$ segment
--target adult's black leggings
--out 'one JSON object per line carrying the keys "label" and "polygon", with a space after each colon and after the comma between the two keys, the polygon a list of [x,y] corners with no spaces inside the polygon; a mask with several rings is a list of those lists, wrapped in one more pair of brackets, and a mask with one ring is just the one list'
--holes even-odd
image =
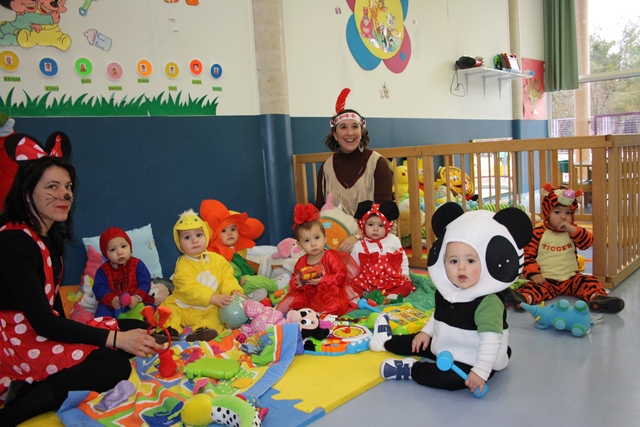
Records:
{"label": "adult's black leggings", "polygon": [[[70,391],[92,390],[98,392],[104,392],[113,388],[118,382],[129,378],[131,371],[131,360],[132,355],[121,350],[115,350],[100,347],[89,354],[86,359],[77,365],[60,371],[40,381],[24,386],[18,398],[0,410],[0,427],[12,427],[35,416],[51,411],[58,410],[67,397]],[[146,324],[140,321],[132,320],[119,321],[120,330],[128,330],[138,328],[146,329]]]}

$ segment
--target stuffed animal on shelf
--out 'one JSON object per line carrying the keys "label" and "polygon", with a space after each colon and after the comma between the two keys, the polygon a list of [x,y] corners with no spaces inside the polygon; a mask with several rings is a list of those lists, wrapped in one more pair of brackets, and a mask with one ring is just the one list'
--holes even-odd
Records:
{"label": "stuffed animal on shelf", "polygon": [[543,301],[540,305],[530,305],[522,302],[520,306],[534,316],[535,320],[534,327],[541,329],[545,329],[552,326],[559,331],[566,330],[571,331],[572,335],[578,337],[582,337],[589,333],[592,322],[587,303],[581,300],[577,301],[572,307],[567,299],[562,299],[555,303],[545,305]]}

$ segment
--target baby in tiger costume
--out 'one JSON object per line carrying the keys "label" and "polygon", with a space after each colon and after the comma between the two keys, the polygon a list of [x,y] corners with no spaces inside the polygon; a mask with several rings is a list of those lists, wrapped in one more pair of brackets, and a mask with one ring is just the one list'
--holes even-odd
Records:
{"label": "baby in tiger costume", "polygon": [[554,187],[548,182],[540,190],[542,201],[541,209],[544,219],[544,223],[534,229],[532,239],[525,249],[525,260],[523,272],[529,282],[515,291],[508,289],[504,292],[505,304],[511,306],[517,311],[525,311],[520,307],[520,303],[536,304],[563,295],[576,297],[587,302],[590,310],[596,312],[617,313],[623,310],[625,303],[621,298],[610,296],[595,276],[579,273],[577,258],[577,249],[585,250],[593,246],[594,238],[590,232],[574,223],[574,213],[578,206],[577,198],[582,194],[581,190],[574,191],[566,188]]}

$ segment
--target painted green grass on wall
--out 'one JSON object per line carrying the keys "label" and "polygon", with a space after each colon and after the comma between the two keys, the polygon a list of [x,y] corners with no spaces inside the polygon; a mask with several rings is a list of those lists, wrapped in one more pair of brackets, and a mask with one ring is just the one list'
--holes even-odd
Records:
{"label": "painted green grass on wall", "polygon": [[7,95],[6,100],[0,96],[0,109],[13,117],[74,117],[153,116],[207,116],[216,115],[218,97],[210,101],[204,96],[200,98],[192,99],[190,95],[187,101],[181,101],[181,91],[174,97],[169,94],[165,96],[164,92],[152,98],[143,95],[127,101],[126,96],[120,101],[116,102],[113,95],[109,100],[103,97],[89,97],[86,93],[74,100],[64,95],[59,99],[55,98],[49,103],[50,92],[32,99],[25,91],[26,102],[12,102],[14,88],[12,88]]}

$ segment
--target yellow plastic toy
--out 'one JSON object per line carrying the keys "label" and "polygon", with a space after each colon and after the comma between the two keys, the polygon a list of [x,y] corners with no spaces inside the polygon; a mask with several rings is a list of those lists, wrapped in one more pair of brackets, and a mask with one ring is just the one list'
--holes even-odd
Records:
{"label": "yellow plastic toy", "polygon": [[[422,312],[414,308],[410,302],[395,306],[388,306],[381,310],[377,307],[371,306],[365,298],[361,298],[358,303],[358,308],[373,311],[372,315],[377,317],[376,313],[380,314],[384,313],[388,314],[390,326],[394,335],[399,335],[417,333],[423,328],[431,315]],[[369,320],[373,320],[370,315]]]}
{"label": "yellow plastic toy", "polygon": [[394,335],[409,334],[417,333],[424,327],[430,316],[416,309],[409,303],[405,303],[397,306],[391,306],[387,307],[382,310],[383,313],[388,313],[390,326]]}

